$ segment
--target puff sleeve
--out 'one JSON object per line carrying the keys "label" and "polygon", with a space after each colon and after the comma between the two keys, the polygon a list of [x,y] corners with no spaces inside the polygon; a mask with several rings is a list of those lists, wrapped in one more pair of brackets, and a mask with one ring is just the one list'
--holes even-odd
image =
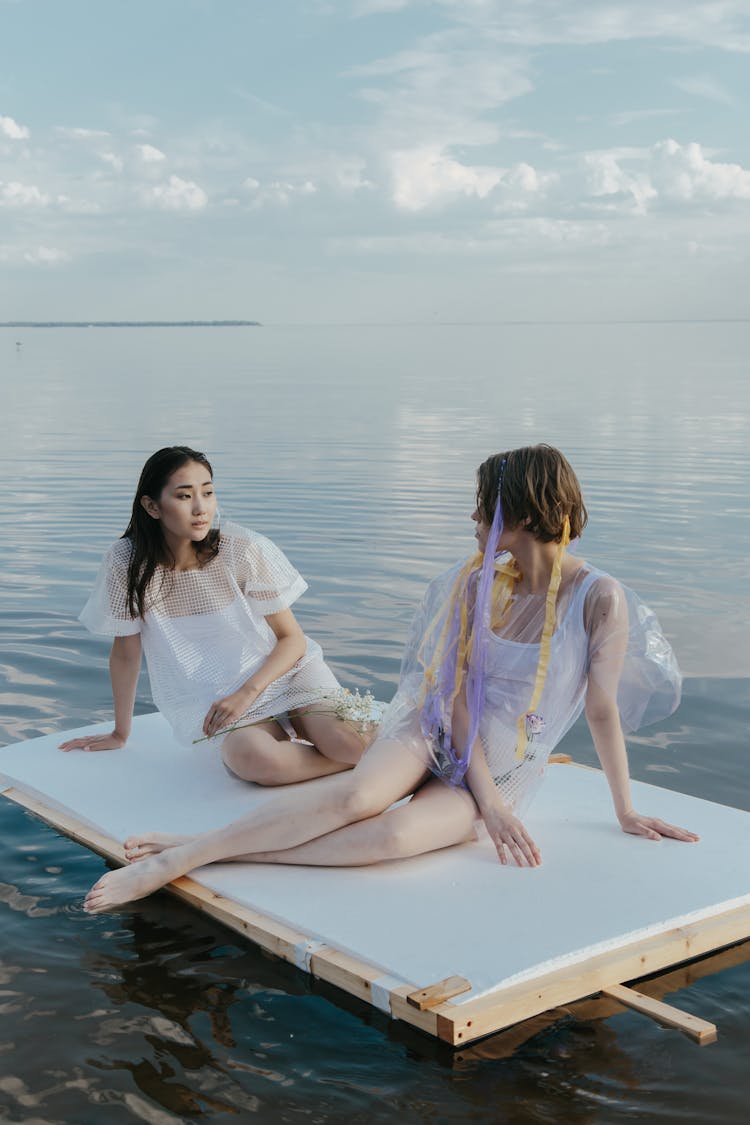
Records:
{"label": "puff sleeve", "polygon": [[102,562],[91,595],[78,618],[89,631],[97,635],[112,637],[134,635],[141,631],[141,618],[131,616],[127,603],[127,573],[132,549],[129,540],[119,539],[107,552]]}

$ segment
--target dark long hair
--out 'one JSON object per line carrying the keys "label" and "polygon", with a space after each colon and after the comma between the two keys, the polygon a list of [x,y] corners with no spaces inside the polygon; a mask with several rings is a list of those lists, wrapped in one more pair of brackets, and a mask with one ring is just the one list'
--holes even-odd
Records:
{"label": "dark long hair", "polygon": [[[213,470],[205,454],[185,446],[172,446],[160,449],[148,458],[142,470],[134,499],[130,521],[122,537],[131,541],[133,549],[128,568],[127,585],[127,603],[130,613],[135,617],[144,617],[146,591],[153,577],[157,565],[174,566],[175,560],[164,538],[161,522],[148,515],[141,502],[144,495],[157,501],[173,473],[187,463],[194,462],[205,466],[213,480]],[[214,557],[219,551],[220,534],[217,529],[211,529],[203,540],[193,545],[201,566]]]}

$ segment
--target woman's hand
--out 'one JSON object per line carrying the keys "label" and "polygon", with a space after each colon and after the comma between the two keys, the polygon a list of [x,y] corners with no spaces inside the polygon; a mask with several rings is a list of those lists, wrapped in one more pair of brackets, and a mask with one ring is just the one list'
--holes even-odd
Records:
{"label": "woman's hand", "polygon": [[256,688],[246,684],[230,695],[212,703],[204,719],[202,730],[205,737],[211,737],[234,723],[243,716],[252,705],[260,693]]}
{"label": "woman's hand", "polygon": [[94,735],[72,739],[60,744],[58,748],[65,752],[73,750],[81,750],[94,752],[121,748],[127,743],[127,736],[120,735],[115,729],[110,735]]}
{"label": "woman's hand", "polygon": [[541,853],[519,819],[505,809],[495,807],[483,812],[483,819],[488,832],[495,846],[501,863],[508,864],[508,855],[514,859],[517,865],[534,867],[541,865]]}
{"label": "woman's hand", "polygon": [[633,809],[618,817],[622,828],[626,833],[643,836],[652,840],[659,840],[666,837],[686,842],[695,842],[699,840],[699,836],[693,832],[669,824],[657,818],[639,815]]}

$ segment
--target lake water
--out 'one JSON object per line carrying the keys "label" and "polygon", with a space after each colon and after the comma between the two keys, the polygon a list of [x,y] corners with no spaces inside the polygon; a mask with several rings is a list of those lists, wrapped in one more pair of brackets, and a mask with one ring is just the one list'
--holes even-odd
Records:
{"label": "lake water", "polygon": [[[656,609],[687,674],[684,703],[674,717],[630,740],[633,776],[750,809],[747,733],[750,720],[750,611],[746,586],[750,482],[750,324],[635,324],[590,326],[270,327],[253,329],[1,330],[0,348],[4,410],[0,547],[1,743],[106,719],[111,714],[106,647],[76,622],[104,548],[124,530],[140,466],[154,448],[180,442],[205,450],[213,462],[221,511],[279,542],[311,585],[295,610],[344,683],[391,697],[409,617],[427,581],[472,548],[474,470],[485,455],[543,439],[563,448],[580,475],[591,519],[578,551],[632,586]],[[9,803],[0,802],[0,1120],[18,1122],[223,1122],[247,1115],[274,1121],[530,1122],[745,1121],[746,1043],[750,1028],[750,960],[703,977],[671,1001],[719,1025],[719,1043],[705,1050],[635,1014],[569,1014],[531,1036],[499,1036],[456,1054],[263,954],[163,895],[128,913],[87,918],[80,899],[104,863]],[[578,724],[562,747],[581,761],[595,760],[586,728]],[[152,710],[146,679],[141,680],[136,711]]]}

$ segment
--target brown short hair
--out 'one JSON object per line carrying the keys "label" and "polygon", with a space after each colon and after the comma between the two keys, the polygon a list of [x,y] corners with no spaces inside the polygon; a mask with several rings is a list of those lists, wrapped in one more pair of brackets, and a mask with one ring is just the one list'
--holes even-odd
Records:
{"label": "brown short hair", "polygon": [[501,502],[505,524],[511,528],[522,524],[541,542],[559,541],[562,536],[564,516],[569,517],[571,538],[579,537],[588,519],[577,476],[561,451],[545,444],[497,453],[481,464],[477,476],[477,508],[480,516],[489,525],[493,520],[502,468]]}

